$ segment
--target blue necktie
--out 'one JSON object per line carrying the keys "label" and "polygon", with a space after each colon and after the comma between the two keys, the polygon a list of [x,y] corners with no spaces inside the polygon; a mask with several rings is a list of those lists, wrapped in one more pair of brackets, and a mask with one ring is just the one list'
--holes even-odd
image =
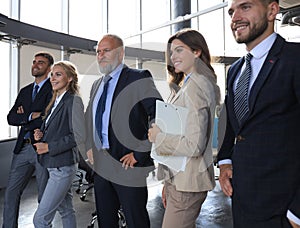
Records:
{"label": "blue necktie", "polygon": [[104,84],[103,91],[99,100],[97,107],[95,116],[95,120],[96,130],[102,144],[102,117],[105,110],[106,99],[107,97],[107,92],[109,84],[109,80],[111,80],[111,76],[107,75],[106,75],[103,80]]}
{"label": "blue necktie", "polygon": [[249,110],[248,101],[248,97],[249,83],[252,72],[250,63],[252,56],[249,52],[245,58],[246,63],[246,67],[244,71],[242,72],[238,81],[237,84],[234,96],[234,110],[239,123],[241,123],[244,117]]}
{"label": "blue necktie", "polygon": [[39,86],[40,85],[35,85],[32,95],[32,100],[33,102],[38,92]]}

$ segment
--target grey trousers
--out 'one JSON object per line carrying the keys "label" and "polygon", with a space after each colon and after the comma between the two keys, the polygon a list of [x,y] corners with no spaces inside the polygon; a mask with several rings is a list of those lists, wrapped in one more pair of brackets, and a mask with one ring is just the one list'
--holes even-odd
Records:
{"label": "grey trousers", "polygon": [[196,226],[195,222],[200,212],[203,203],[207,196],[207,192],[187,192],[177,191],[174,186],[166,181],[165,184],[166,204],[166,208],[163,220],[162,228],[172,228],[176,227],[185,228],[195,228]]}
{"label": "grey trousers", "polygon": [[75,211],[73,207],[73,197],[71,189],[71,186],[75,176],[78,164],[56,168],[48,168],[49,178],[41,200],[37,209],[34,215],[33,221],[35,228],[45,228],[52,227],[52,222],[54,218],[57,210],[61,216],[63,228],[76,228],[76,222]]}
{"label": "grey trousers", "polygon": [[31,144],[25,144],[19,154],[14,154],[13,157],[9,174],[8,181],[5,193],[4,203],[3,220],[3,228],[14,228],[18,227],[19,208],[21,196],[30,179],[36,170],[36,178],[38,190],[38,200],[40,200],[48,178],[48,171],[39,164],[37,160],[37,155],[34,149]]}

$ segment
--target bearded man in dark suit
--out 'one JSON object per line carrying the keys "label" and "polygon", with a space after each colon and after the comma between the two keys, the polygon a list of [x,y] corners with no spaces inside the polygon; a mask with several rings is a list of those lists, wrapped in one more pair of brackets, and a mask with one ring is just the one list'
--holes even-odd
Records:
{"label": "bearded man in dark suit", "polygon": [[42,114],[49,102],[52,96],[52,87],[48,75],[54,62],[53,56],[51,54],[44,52],[40,52],[35,54],[31,69],[32,75],[35,79],[34,82],[21,89],[12,108],[11,109],[7,117],[9,125],[21,127],[15,147],[7,185],[5,195],[3,217],[3,228],[13,228],[18,227],[18,220],[20,200],[22,193],[29,181],[35,170],[35,174],[38,188],[38,201],[40,200],[48,178],[47,170],[40,165],[37,161],[37,155],[32,145],[34,143],[33,134],[33,130],[40,127],[42,123]]}

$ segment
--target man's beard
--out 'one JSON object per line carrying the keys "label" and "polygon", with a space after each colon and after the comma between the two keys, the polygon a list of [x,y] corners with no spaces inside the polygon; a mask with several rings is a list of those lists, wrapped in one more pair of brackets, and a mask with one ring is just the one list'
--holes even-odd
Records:
{"label": "man's beard", "polygon": [[34,76],[32,77],[38,78],[43,76],[45,74],[36,74],[31,76]]}
{"label": "man's beard", "polygon": [[98,64],[99,69],[100,73],[105,74],[103,75],[107,75],[109,74],[119,65],[118,58],[115,58],[112,63],[109,63],[104,66],[101,66],[101,64]]}
{"label": "man's beard", "polygon": [[261,20],[262,22],[261,24],[257,24],[253,29],[250,29],[249,35],[246,37],[245,38],[239,37],[236,38],[237,43],[245,43],[245,44],[249,43],[253,41],[261,35],[267,30],[268,24],[267,18],[265,18]]}
{"label": "man's beard", "polygon": [[38,78],[43,76],[48,72],[46,70],[42,71],[36,71],[36,73],[33,69],[32,72],[31,71],[33,77]]}

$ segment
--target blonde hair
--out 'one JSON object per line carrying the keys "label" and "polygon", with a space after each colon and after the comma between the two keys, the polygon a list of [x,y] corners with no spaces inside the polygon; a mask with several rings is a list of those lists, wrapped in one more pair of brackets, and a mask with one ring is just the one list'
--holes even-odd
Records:
{"label": "blonde hair", "polygon": [[[68,78],[72,78],[72,82],[71,80],[67,89],[71,94],[77,94],[79,93],[78,76],[77,70],[74,64],[68,61],[60,61],[55,63],[54,63],[53,67],[58,66],[60,66],[65,72]],[[57,95],[57,91],[53,91],[53,94],[51,99],[45,110],[45,115],[44,113],[43,118],[47,118],[46,117],[53,105],[56,99]]]}

